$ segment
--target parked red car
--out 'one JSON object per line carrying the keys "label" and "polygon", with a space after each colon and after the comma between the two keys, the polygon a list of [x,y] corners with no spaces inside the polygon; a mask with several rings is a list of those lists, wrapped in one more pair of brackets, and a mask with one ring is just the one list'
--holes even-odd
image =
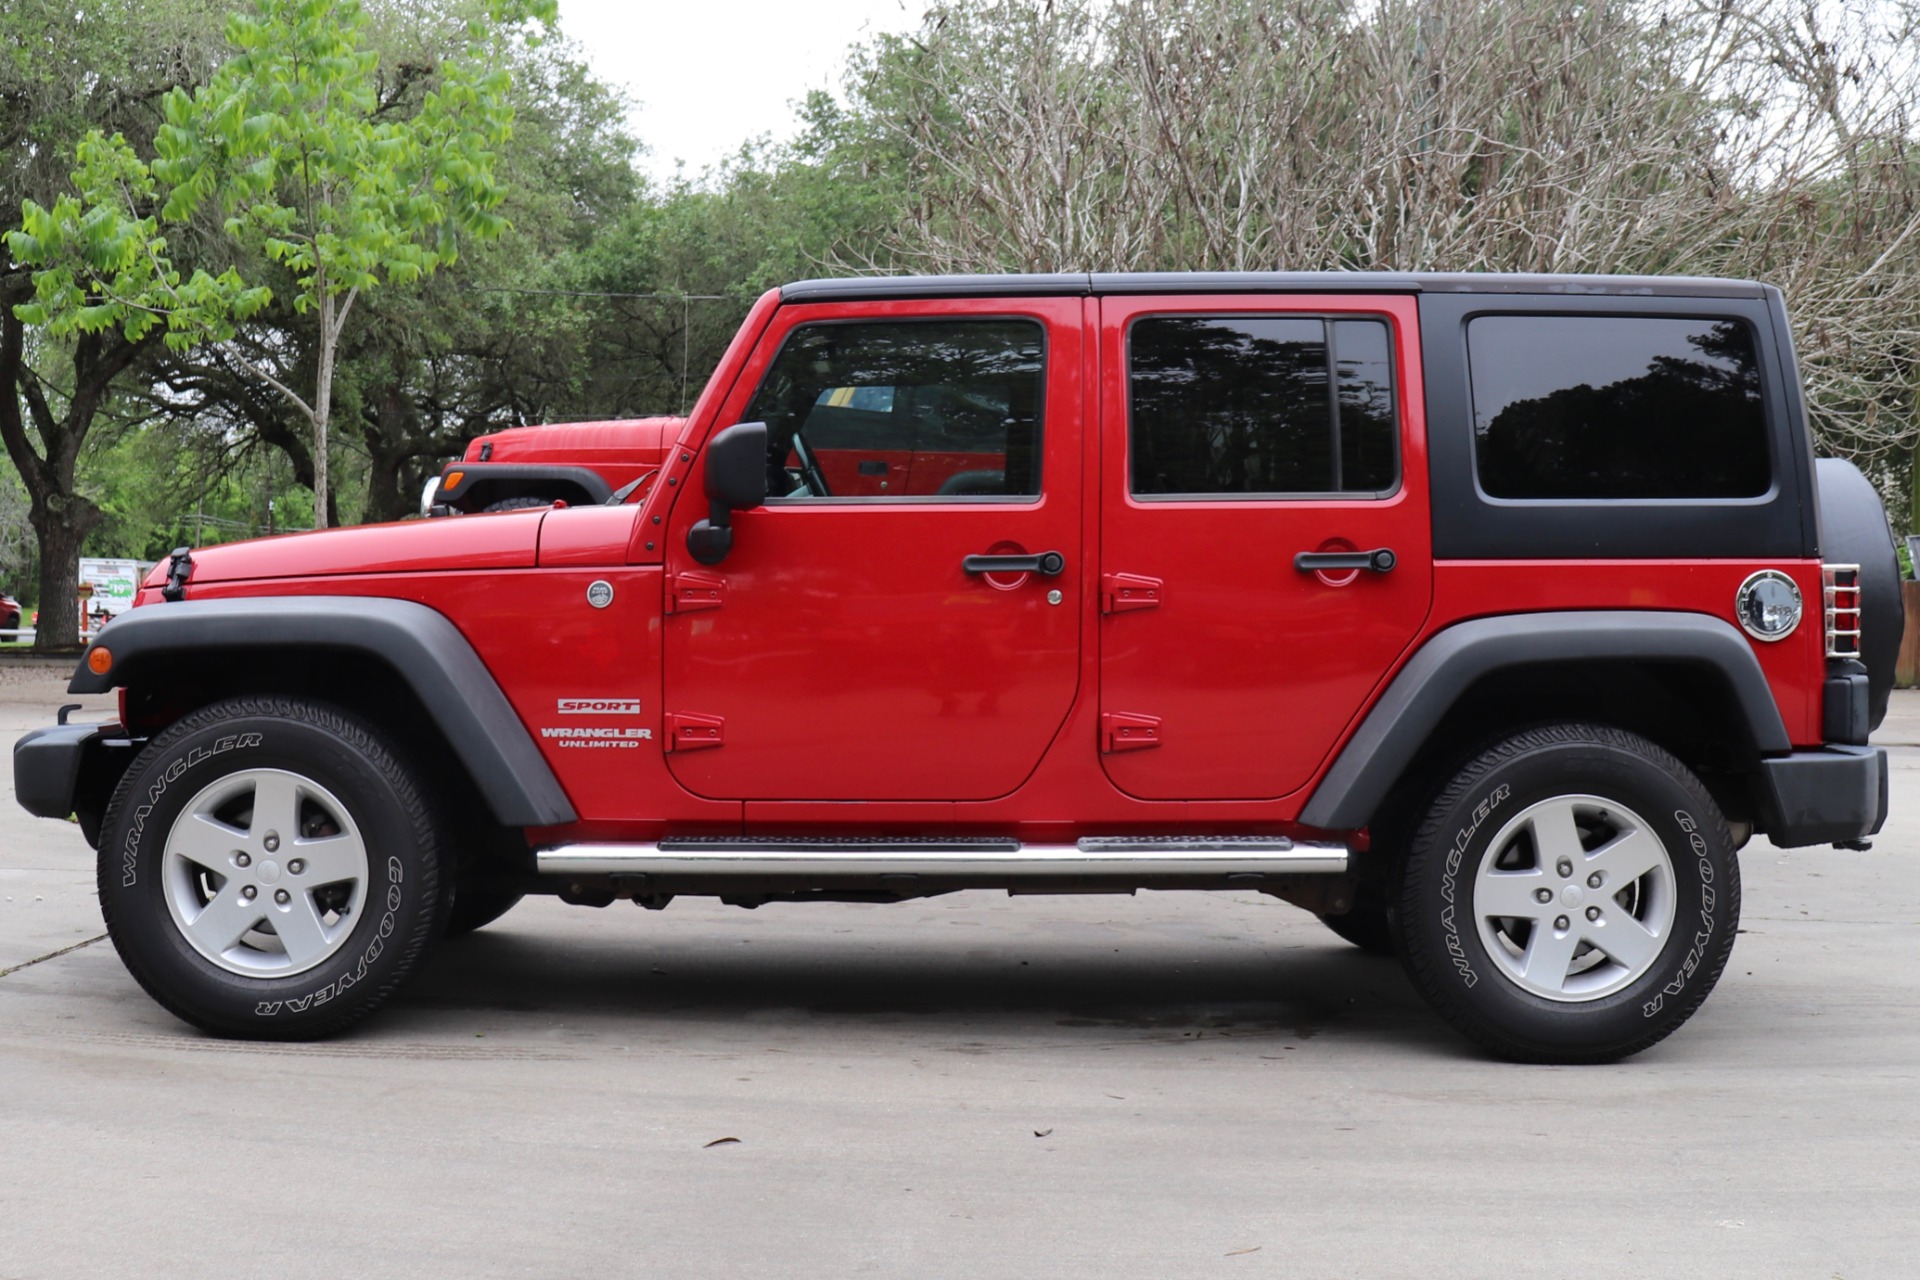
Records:
{"label": "parked red car", "polygon": [[1298,903],[1360,946],[1396,952],[1434,1010],[1491,1052],[1527,1061],[1596,1062],[1643,1050],[1683,1023],[1722,974],[1739,921],[1739,847],[1759,832],[1781,845],[1860,844],[1885,821],[1888,763],[1866,740],[1885,711],[1902,624],[1894,552],[1878,496],[1851,465],[1814,459],[1781,294],[1754,282],[1545,276],[1077,275],[810,281],[770,292],[755,306],[688,417],[497,433],[442,478],[436,504],[462,510],[486,466],[572,467],[583,497],[554,507],[551,473],[519,477],[532,509],[175,551],[79,666],[74,693],[122,692],[119,724],[46,728],[15,748],[16,794],[32,813],[77,817],[96,846],[106,925],[131,972],[171,1011],[219,1034],[288,1038],[337,1032],[394,992],[444,931],[480,927],[530,891],[578,903],[893,901],[972,888],[1042,893],[1244,888]]}
{"label": "parked red car", "polygon": [[428,485],[422,499],[423,515],[469,514],[545,506],[559,500],[575,506],[606,502],[615,492],[626,488],[629,494],[652,479],[687,423],[679,417],[653,417],[637,419],[559,424],[508,429],[473,439],[461,460],[447,465]]}
{"label": "parked red car", "polygon": [[[1010,406],[989,388],[897,387],[833,387],[820,390],[804,436],[797,433],[783,462],[796,490],[809,468],[817,468],[818,491],[840,497],[958,496],[990,491],[997,481]],[[577,506],[643,494],[687,420],[674,416],[512,428],[473,439],[461,460],[447,464],[422,495],[424,515],[487,513],[549,505],[556,500]],[[925,420],[936,429],[923,435],[917,424]]]}

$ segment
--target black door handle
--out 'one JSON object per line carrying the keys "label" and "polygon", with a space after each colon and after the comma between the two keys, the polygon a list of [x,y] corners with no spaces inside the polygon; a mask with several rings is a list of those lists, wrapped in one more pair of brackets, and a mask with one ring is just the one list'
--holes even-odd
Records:
{"label": "black door handle", "polygon": [[1057,576],[1064,569],[1064,557],[1060,552],[1051,551],[1030,555],[1007,555],[973,554],[963,558],[963,571],[972,574],[992,574],[1037,573],[1043,576]]}
{"label": "black door handle", "polygon": [[1397,557],[1391,549],[1381,548],[1370,551],[1335,552],[1300,552],[1294,558],[1294,567],[1300,572],[1318,572],[1332,570],[1363,570],[1383,574],[1391,571],[1397,563]]}

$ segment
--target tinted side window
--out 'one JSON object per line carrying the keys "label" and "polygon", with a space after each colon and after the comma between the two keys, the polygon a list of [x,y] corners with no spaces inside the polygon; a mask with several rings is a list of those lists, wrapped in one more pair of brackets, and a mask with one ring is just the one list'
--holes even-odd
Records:
{"label": "tinted side window", "polygon": [[1761,381],[1752,337],[1744,322],[1642,316],[1477,316],[1467,327],[1479,485],[1492,497],[1531,499],[1741,498],[1765,494],[1772,481]]}
{"label": "tinted side window", "polygon": [[1015,320],[903,321],[808,324],[790,333],[742,419],[769,424],[771,493],[777,496],[1030,496],[1039,494],[1039,448],[1044,379],[1043,328],[1036,322]]}
{"label": "tinted side window", "polygon": [[1392,488],[1397,477],[1396,428],[1388,328],[1379,320],[1326,320],[1318,317],[1146,317],[1133,324],[1129,337],[1131,489],[1134,494],[1309,494],[1339,492],[1378,492]]}

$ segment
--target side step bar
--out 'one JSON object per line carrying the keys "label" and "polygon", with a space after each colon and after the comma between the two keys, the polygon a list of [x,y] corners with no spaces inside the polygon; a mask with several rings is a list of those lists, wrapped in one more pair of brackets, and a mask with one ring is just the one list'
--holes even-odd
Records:
{"label": "side step bar", "polygon": [[1347,872],[1350,852],[1344,845],[1265,837],[1112,836],[1083,838],[1073,845],[1027,845],[1011,838],[971,837],[928,839],[766,837],[681,837],[650,843],[565,844],[535,851],[538,872],[557,877],[614,876],[789,877],[811,881],[900,876],[971,879],[997,883],[1031,877],[1134,880],[1143,877],[1221,877],[1247,875],[1339,875]]}

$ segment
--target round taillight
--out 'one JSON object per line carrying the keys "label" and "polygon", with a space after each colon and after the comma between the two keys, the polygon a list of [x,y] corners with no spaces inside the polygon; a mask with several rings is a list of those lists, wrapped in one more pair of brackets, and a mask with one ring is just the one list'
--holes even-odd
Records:
{"label": "round taillight", "polygon": [[1802,595],[1796,583],[1783,572],[1768,569],[1755,572],[1745,579],[1736,592],[1735,614],[1744,630],[1756,639],[1769,642],[1778,641],[1791,634],[1800,622],[1803,612]]}

